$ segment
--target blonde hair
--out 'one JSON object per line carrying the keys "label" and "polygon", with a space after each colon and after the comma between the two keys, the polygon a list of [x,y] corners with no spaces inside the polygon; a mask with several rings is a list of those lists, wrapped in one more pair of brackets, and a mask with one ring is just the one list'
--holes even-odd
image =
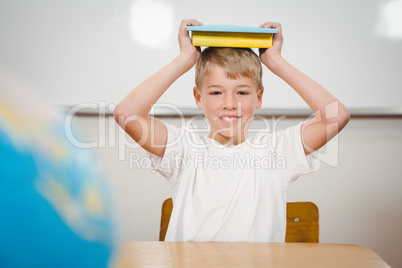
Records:
{"label": "blonde hair", "polygon": [[197,88],[200,89],[201,87],[203,77],[208,74],[211,68],[216,65],[222,67],[226,72],[228,78],[235,79],[241,76],[244,76],[255,80],[256,84],[257,90],[263,88],[262,81],[262,66],[259,57],[249,48],[227,48],[209,47],[203,50],[199,59],[195,66],[195,83]]}

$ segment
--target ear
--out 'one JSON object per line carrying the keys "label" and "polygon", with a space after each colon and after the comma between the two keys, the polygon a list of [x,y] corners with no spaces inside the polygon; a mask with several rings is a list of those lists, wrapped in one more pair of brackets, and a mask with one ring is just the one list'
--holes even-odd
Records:
{"label": "ear", "polygon": [[262,105],[262,98],[264,90],[264,88],[262,88],[258,91],[257,96],[257,98],[256,109],[260,109]]}
{"label": "ear", "polygon": [[194,87],[193,90],[194,97],[196,102],[196,104],[199,109],[203,109],[203,108],[201,100],[201,94],[197,87]]}

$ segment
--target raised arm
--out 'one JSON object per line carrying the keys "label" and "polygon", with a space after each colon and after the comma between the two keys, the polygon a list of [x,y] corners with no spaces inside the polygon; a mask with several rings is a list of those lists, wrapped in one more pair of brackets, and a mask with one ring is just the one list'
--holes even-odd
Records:
{"label": "raised arm", "polygon": [[120,126],[141,146],[146,150],[160,157],[164,157],[167,139],[167,130],[165,124],[161,121],[150,116],[149,113],[152,107],[168,88],[182,75],[192,68],[197,61],[200,55],[200,50],[191,44],[191,40],[187,31],[187,26],[192,25],[201,25],[201,23],[195,20],[183,20],[180,25],[178,38],[180,49],[180,53],[172,62],[143,82],[129,93],[117,106],[114,112],[115,119]]}
{"label": "raised arm", "polygon": [[331,139],[337,135],[346,125],[349,122],[350,116],[348,109],[336,98],[323,87],[290,64],[281,56],[281,51],[283,40],[282,29],[280,23],[266,22],[260,27],[272,28],[276,28],[278,32],[274,35],[273,42],[273,46],[265,50],[260,50],[260,56],[262,63],[268,67],[272,72],[281,78],[287,83],[299,94],[312,110],[314,114],[313,118],[303,123],[301,132],[303,147],[306,155],[310,154],[323,146]]}

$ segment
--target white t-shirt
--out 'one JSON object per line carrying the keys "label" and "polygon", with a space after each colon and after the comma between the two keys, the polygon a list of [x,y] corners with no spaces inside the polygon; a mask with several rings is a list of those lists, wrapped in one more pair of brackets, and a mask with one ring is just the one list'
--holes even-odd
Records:
{"label": "white t-shirt", "polygon": [[316,155],[310,155],[306,157],[302,146],[300,132],[301,124],[273,133],[265,129],[258,132],[255,136],[236,146],[227,147],[210,138],[200,135],[193,130],[178,128],[172,125],[167,124],[168,136],[166,150],[163,158],[147,153],[150,159],[154,169],[166,178],[172,186],[173,209],[165,241],[219,241],[284,242],[286,229],[286,191],[289,184],[301,175],[306,174],[318,169],[319,161]]}

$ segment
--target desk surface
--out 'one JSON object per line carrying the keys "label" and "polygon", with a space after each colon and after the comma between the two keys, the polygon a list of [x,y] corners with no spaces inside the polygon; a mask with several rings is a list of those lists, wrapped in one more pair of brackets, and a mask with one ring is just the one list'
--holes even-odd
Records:
{"label": "desk surface", "polygon": [[237,242],[233,243],[223,242],[155,242],[123,242],[121,250],[121,257],[117,267],[121,268],[130,267],[354,267],[352,268],[361,267],[367,268],[372,267],[389,267],[375,252],[366,247],[354,245],[339,244],[307,243],[241,243]]}

